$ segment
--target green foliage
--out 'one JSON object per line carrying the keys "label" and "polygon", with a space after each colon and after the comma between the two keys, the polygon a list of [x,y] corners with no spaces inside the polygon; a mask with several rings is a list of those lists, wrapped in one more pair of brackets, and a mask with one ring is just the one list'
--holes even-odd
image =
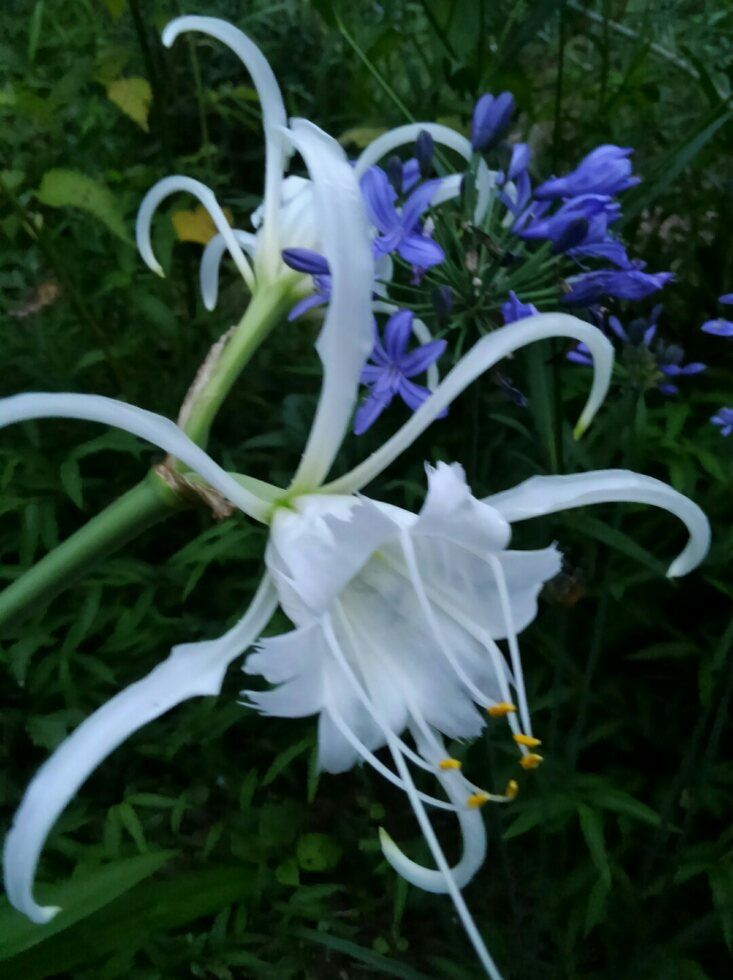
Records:
{"label": "green foliage", "polygon": [[[624,234],[651,267],[676,271],[661,324],[666,336],[712,367],[673,402],[652,391],[638,398],[618,387],[583,441],[574,444],[569,430],[588,379],[550,348],[511,362],[512,379],[533,396],[531,413],[516,407],[489,378],[469,391],[373,492],[408,507],[420,505],[423,459],[461,459],[476,492],[500,490],[533,473],[626,465],[667,480],[704,506],[714,526],[714,547],[702,571],[676,584],[663,579],[664,563],[680,545],[680,531],[663,512],[617,506],[547,519],[517,530],[517,547],[559,541],[568,562],[523,640],[529,698],[547,762],[524,776],[516,803],[487,812],[490,860],[466,893],[481,929],[509,980],[622,977],[638,980],[712,980],[724,974],[733,941],[733,769],[723,754],[733,691],[731,451],[706,420],[731,397],[733,343],[699,335],[698,324],[716,312],[715,296],[733,289],[730,7],[726,2],[519,0],[386,0],[382,3],[211,0],[196,11],[232,19],[263,44],[294,114],[311,117],[355,150],[368,130],[419,118],[445,120],[465,129],[476,94],[511,88],[522,110],[518,130],[531,136],[540,170],[560,172],[599,142],[634,146],[643,184],[629,196]],[[381,824],[418,860],[427,857],[403,795],[369,771],[317,778],[312,721],[263,720],[237,702],[242,680],[233,668],[221,697],[190,702],[139,732],[83,787],[56,827],[41,862],[39,895],[65,910],[41,930],[0,908],[0,948],[8,980],[158,978],[476,977],[476,967],[445,898],[411,890],[384,864],[376,838]],[[199,246],[178,242],[169,215],[191,203],[176,199],[155,223],[155,244],[168,278],[149,274],[130,246],[135,210],[147,187],[170,172],[185,173],[209,182],[243,228],[262,191],[262,141],[252,85],[230,53],[198,40],[163,50],[158,29],[179,10],[175,3],[13,0],[0,11],[0,110],[5,146],[0,171],[2,394],[31,389],[96,391],[175,417],[191,379],[212,343],[241,316],[245,291],[225,270],[217,312],[205,314],[195,288]],[[160,660],[175,643],[217,636],[244,610],[258,578],[265,534],[236,516],[216,523],[205,508],[190,508],[151,528],[3,636],[0,797],[5,826],[33,770],[83,717]],[[137,439],[58,420],[3,431],[0,443],[0,583],[4,586],[143,477],[152,459]],[[225,465],[282,485],[296,465],[318,392],[313,324],[279,329],[256,356],[216,422],[212,449]],[[501,786],[513,771],[505,740],[494,727],[478,744],[454,749],[483,784]],[[366,437],[348,442],[337,465],[346,468],[371,451],[402,418],[395,406]],[[469,323],[450,349],[475,340]],[[435,824],[447,842],[455,830],[448,819]]]}

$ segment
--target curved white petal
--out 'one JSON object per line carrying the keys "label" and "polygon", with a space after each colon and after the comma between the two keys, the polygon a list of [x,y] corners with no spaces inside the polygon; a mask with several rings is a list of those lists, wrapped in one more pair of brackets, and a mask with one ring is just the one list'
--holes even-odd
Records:
{"label": "curved white petal", "polygon": [[[432,122],[408,124],[395,128],[379,136],[363,150],[355,165],[356,176],[361,177],[368,169],[394,150],[414,142],[421,131],[427,131],[435,141],[453,150],[460,155],[468,162],[472,160],[473,150],[468,138],[447,126]],[[494,184],[494,177],[482,158],[479,163],[477,178],[477,188],[478,194],[474,217],[475,223],[480,224],[485,214],[490,194]],[[442,188],[433,200],[433,206],[458,196],[463,175],[452,175],[447,178],[449,190],[447,197],[442,196]]]}
{"label": "curved white petal", "polygon": [[485,502],[497,509],[510,523],[586,505],[613,502],[630,502],[650,504],[664,509],[676,516],[686,525],[690,536],[687,545],[670,566],[667,573],[669,577],[682,576],[695,568],[707,554],[710,542],[710,527],[707,517],[697,504],[661,481],[632,471],[611,469],[571,475],[533,477],[511,489],[485,498]]}
{"label": "curved white petal", "polygon": [[162,35],[163,43],[169,48],[181,33],[192,31],[202,33],[215,38],[227,46],[242,62],[251,75],[262,106],[266,156],[264,203],[265,210],[262,249],[258,253],[258,260],[262,259],[266,272],[273,274],[280,265],[280,246],[278,232],[278,211],[280,204],[280,190],[285,162],[290,154],[288,145],[281,132],[288,122],[281,94],[276,79],[268,62],[258,47],[240,30],[227,22],[216,18],[189,15],[176,18],[167,25]]}
{"label": "curved white petal", "polygon": [[265,576],[246,614],[231,630],[216,640],[174,646],[169,656],[145,677],[121,691],[79,725],[42,766],[29,784],[6,840],[4,850],[5,887],[11,903],[36,923],[46,923],[60,910],[56,907],[41,907],[33,900],[32,887],[39,856],[49,831],[76,791],[100,763],[134,732],[188,698],[219,693],[227,665],[245,650],[267,624],[277,606],[276,595],[269,579]]}
{"label": "curved white petal", "polygon": [[354,171],[338,143],[317,127],[305,120],[291,120],[291,138],[307,165],[313,184],[316,215],[321,231],[324,254],[329,264],[332,280],[331,298],[316,347],[324,367],[324,378],[315,417],[303,456],[291,486],[300,489],[310,489],[319,485],[328,473],[346,431],[357,396],[360,371],[373,345],[371,302],[374,269],[367,223],[361,193]]}
{"label": "curved white petal", "polygon": [[[417,340],[423,345],[429,343],[435,339],[427,325],[417,317],[413,317],[412,324],[412,331]],[[427,386],[430,391],[435,391],[439,383],[440,378],[437,366],[434,362],[428,368],[426,373],[427,377]],[[392,303],[381,301],[373,301],[372,308],[374,312],[380,312],[391,314],[398,311],[399,307]]]}
{"label": "curved white petal", "polygon": [[190,193],[196,197],[209,214],[225,242],[226,246],[250,289],[254,288],[254,274],[213,192],[201,182],[189,177],[177,175],[165,178],[159,181],[148,191],[140,205],[136,221],[136,243],[141,256],[150,269],[160,276],[165,275],[153,252],[150,234],[153,215],[162,201],[168,196],[179,191]]}
{"label": "curved white petal", "polygon": [[377,476],[399,456],[470,383],[506,356],[535,341],[555,337],[566,337],[579,340],[589,348],[594,360],[594,373],[591,391],[576,427],[576,435],[580,435],[587,428],[604,399],[610,382],[614,355],[612,345],[599,329],[570,315],[562,313],[548,313],[532,316],[500,328],[484,337],[473,346],[444,378],[436,390],[400,429],[373,454],[348,473],[326,485],[323,490],[330,493],[351,493],[360,489]]}
{"label": "curved white petal", "polygon": [[131,433],[149,441],[188,466],[245,513],[259,520],[264,520],[270,505],[246,489],[224,470],[202,449],[198,446],[172,421],[164,417],[132,405],[102,396],[65,393],[24,393],[0,400],[0,428],[17,422],[46,418],[69,418],[99,422]]}
{"label": "curved white petal", "polygon": [[[206,245],[202,254],[199,273],[202,298],[205,308],[211,312],[216,306],[218,295],[218,284],[221,260],[228,247],[224,238],[219,232]],[[257,239],[254,234],[238,229],[231,229],[236,240],[251,257],[255,250]]]}

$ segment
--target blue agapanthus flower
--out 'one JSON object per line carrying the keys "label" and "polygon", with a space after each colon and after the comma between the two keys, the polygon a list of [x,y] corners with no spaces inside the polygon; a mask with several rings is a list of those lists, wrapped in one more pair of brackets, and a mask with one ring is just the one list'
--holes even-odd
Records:
{"label": "blue agapanthus flower", "polygon": [[615,195],[639,183],[640,179],[632,174],[632,165],[629,158],[634,151],[630,148],[624,148],[613,145],[601,145],[586,155],[572,172],[563,176],[549,179],[539,186],[535,192],[535,197],[539,200],[574,197],[588,194]]}
{"label": "blue agapanthus flower", "polygon": [[[608,316],[604,330],[620,341],[622,350],[621,361],[633,386],[643,390],[655,388],[667,396],[676,395],[679,390],[676,382],[679,378],[694,376],[706,370],[706,365],[700,362],[684,363],[684,350],[680,345],[666,343],[658,337],[658,321],[663,306],[657,305],[648,318],[636,318],[625,328],[616,316]],[[592,364],[590,353],[584,344],[579,344],[566,355],[571,362],[588,366]]]}
{"label": "blue agapanthus flower", "polygon": [[[733,337],[733,321],[723,318],[717,318],[706,321],[701,327],[701,331],[713,335],[725,337]],[[718,298],[718,302],[723,305],[733,305],[733,293],[729,293],[723,295]]]}
{"label": "blue agapanthus flower", "polygon": [[368,169],[361,180],[361,187],[368,215],[379,233],[374,243],[377,254],[388,254],[396,251],[398,255],[411,265],[420,269],[427,269],[444,261],[445,254],[441,246],[422,231],[420,222],[440,187],[441,181],[436,179],[422,183],[409,195],[399,211],[396,206],[398,196],[387,175],[380,167],[375,166]]}
{"label": "blue agapanthus flower", "polygon": [[496,97],[487,93],[479,98],[474,109],[471,130],[471,143],[474,150],[479,151],[487,150],[499,140],[509,125],[514,109],[514,96],[509,92],[502,92]]}
{"label": "blue agapanthus flower", "polygon": [[530,303],[524,303],[519,299],[514,291],[510,291],[509,297],[502,306],[501,310],[503,319],[505,324],[512,323],[530,316],[537,315],[539,312],[535,305]]}
{"label": "blue agapanthus flower", "polygon": [[588,272],[569,277],[566,281],[570,291],[564,296],[564,302],[569,305],[589,306],[607,297],[637,301],[643,299],[667,285],[674,277],[672,272],[648,273],[643,270],[643,263],[636,259],[631,269],[607,269]]}
{"label": "blue agapanthus flower", "polygon": [[[413,330],[413,312],[406,309],[400,309],[391,315],[386,323],[382,341],[375,323],[375,344],[367,364],[362,368],[361,382],[369,388],[368,395],[357,411],[354,422],[354,433],[360,435],[371,426],[397,395],[414,411],[431,395],[429,389],[410,380],[423,373],[440,358],[446,347],[446,340],[434,340],[408,351],[408,346]],[[446,415],[445,410],[439,417]]]}
{"label": "blue agapanthus flower", "polygon": [[711,423],[719,428],[720,434],[726,438],[733,433],[733,408],[727,407],[721,407],[710,419]]}
{"label": "blue agapanthus flower", "polygon": [[314,292],[294,305],[287,316],[291,322],[312,308],[325,304],[329,301],[331,294],[331,278],[329,266],[325,257],[311,250],[302,248],[289,248],[282,251],[283,260],[291,269],[313,276]]}

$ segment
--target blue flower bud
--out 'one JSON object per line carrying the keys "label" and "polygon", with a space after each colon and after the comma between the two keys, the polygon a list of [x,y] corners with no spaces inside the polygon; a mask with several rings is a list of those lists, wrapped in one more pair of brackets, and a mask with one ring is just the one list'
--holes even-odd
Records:
{"label": "blue flower bud", "polygon": [[481,151],[490,149],[504,133],[509,124],[514,108],[514,98],[510,92],[504,92],[496,97],[486,94],[480,97],[474,109],[471,132],[471,142],[474,150]]}

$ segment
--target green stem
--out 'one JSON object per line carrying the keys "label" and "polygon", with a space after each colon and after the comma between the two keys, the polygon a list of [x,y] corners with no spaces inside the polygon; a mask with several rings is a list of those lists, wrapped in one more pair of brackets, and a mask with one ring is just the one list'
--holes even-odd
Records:
{"label": "green stem", "polygon": [[180,498],[151,470],[141,482],[115,501],[37,563],[0,594],[0,626],[4,627],[45,604],[76,581],[93,565],[135,538],[145,530],[169,516],[180,503]]}
{"label": "green stem", "polygon": [[206,445],[211,425],[222,404],[242,370],[261,343],[293,304],[293,285],[296,277],[286,277],[268,285],[260,286],[255,293],[244,315],[227,342],[200,389],[195,391],[192,405],[182,428],[192,440],[202,446]]}

